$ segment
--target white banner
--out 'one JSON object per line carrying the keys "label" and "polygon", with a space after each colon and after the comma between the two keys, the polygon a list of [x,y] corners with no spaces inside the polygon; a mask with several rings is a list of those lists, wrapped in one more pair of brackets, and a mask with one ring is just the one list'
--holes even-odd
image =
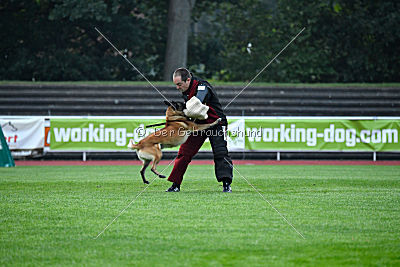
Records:
{"label": "white banner", "polygon": [[245,134],[241,134],[245,132],[245,119],[240,119],[238,120],[229,120],[227,139],[228,150],[231,151],[244,151],[245,149]]}
{"label": "white banner", "polygon": [[44,135],[45,131],[44,124],[44,118],[35,118],[23,119],[13,118],[11,119],[0,119],[0,124],[2,128],[5,138],[10,150],[29,150],[41,148],[44,148]]}

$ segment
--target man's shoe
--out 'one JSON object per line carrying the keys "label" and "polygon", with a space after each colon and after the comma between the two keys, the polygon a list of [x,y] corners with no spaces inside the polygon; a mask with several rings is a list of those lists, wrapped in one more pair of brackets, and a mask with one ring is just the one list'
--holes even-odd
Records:
{"label": "man's shoe", "polygon": [[223,192],[231,193],[232,192],[230,184],[230,182],[225,182],[224,180],[223,185]]}
{"label": "man's shoe", "polygon": [[180,190],[180,185],[179,185],[175,183],[173,183],[171,187],[166,190],[166,192],[179,192]]}

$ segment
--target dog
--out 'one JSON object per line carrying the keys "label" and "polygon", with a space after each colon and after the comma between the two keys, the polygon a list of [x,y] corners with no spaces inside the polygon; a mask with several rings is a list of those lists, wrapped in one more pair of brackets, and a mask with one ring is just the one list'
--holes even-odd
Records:
{"label": "dog", "polygon": [[185,108],[185,104],[181,102],[169,101],[163,101],[168,107],[166,111],[166,120],[165,127],[153,133],[141,140],[136,145],[133,139],[131,139],[127,147],[133,150],[136,150],[138,157],[143,163],[140,173],[144,184],[149,184],[145,177],[145,170],[152,161],[151,171],[156,174],[160,178],[165,178],[165,176],[160,174],[156,169],[157,165],[162,157],[162,148],[173,147],[183,144],[188,138],[191,133],[207,129],[219,123],[222,119],[218,119],[210,124],[198,124],[190,120],[185,115],[183,111]]}

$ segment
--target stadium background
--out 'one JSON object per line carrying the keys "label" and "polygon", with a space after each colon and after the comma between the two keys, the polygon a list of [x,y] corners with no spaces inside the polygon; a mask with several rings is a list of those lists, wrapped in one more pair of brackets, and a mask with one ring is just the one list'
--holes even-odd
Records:
{"label": "stadium background", "polygon": [[[101,29],[132,62],[171,100],[180,98],[170,81],[171,69],[185,65],[197,75],[208,80],[215,86],[223,105],[228,104],[301,28],[306,29],[226,110],[227,117],[273,119],[279,122],[302,116],[331,121],[350,117],[357,125],[361,119],[376,122],[375,133],[382,133],[387,127],[397,129],[399,125],[400,103],[400,27],[399,1],[302,1],[298,0],[188,1],[121,0],[105,1],[52,0],[16,1],[7,0],[0,3],[0,119],[3,131],[7,133],[2,143],[2,153],[6,140],[16,160],[17,168],[0,168],[0,265],[11,266],[71,265],[206,266],[262,266],[399,265],[399,156],[398,138],[390,144],[391,152],[368,146],[368,152],[342,151],[283,151],[278,147],[256,151],[231,151],[235,164],[235,176],[232,195],[224,195],[216,182],[211,161],[195,161],[189,169],[180,193],[173,195],[164,193],[169,183],[161,179],[151,180],[149,187],[144,187],[139,177],[139,163],[134,152],[59,151],[46,148],[52,119],[73,123],[72,117],[87,120],[100,117],[104,121],[126,116],[139,116],[144,121],[153,116],[163,116],[165,109],[160,95],[99,36],[94,27]],[[166,152],[158,169],[168,174],[176,152]],[[211,152],[201,152],[195,159],[212,159]],[[390,120],[390,125],[381,124],[382,117]],[[102,229],[106,230],[99,239],[94,239]],[[122,164],[109,159],[129,160]],[[18,134],[24,130],[24,138]]]}

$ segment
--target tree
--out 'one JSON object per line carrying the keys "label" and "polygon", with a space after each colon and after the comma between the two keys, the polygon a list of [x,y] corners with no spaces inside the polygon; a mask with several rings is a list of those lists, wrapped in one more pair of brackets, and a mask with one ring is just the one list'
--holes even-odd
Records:
{"label": "tree", "polygon": [[0,79],[14,80],[50,80],[54,81],[67,80],[138,80],[142,77],[130,67],[113,49],[94,29],[96,25],[150,79],[161,79],[164,57],[166,38],[166,27],[167,5],[164,1],[148,0],[116,0],[112,1],[94,0],[90,1],[70,0],[23,0],[17,1],[5,0],[0,2],[0,38],[4,41],[0,42]]}
{"label": "tree", "polygon": [[[217,16],[215,25],[222,28],[218,38],[223,45],[217,56],[222,64],[216,78],[228,81],[243,81],[252,79],[303,27],[307,28],[257,79],[256,81],[277,82],[400,82],[400,52],[398,48],[400,43],[400,28],[396,26],[400,24],[400,1],[367,1],[361,0],[347,1],[343,0],[327,1],[277,0],[275,4],[268,0],[243,0],[238,2],[224,1],[214,12]],[[205,62],[205,73],[214,66],[209,62]],[[248,43],[252,43],[251,54],[247,50]]]}
{"label": "tree", "polygon": [[163,79],[167,81],[171,80],[171,76],[173,72],[176,68],[182,67],[186,67],[187,59],[187,54],[188,42],[191,18],[191,11],[195,3],[195,0],[186,0],[182,1],[178,0],[170,0],[168,12],[168,31],[167,46],[165,56],[165,62]]}
{"label": "tree", "polygon": [[400,82],[400,26],[400,1],[330,0],[305,1],[301,0],[200,0],[172,0],[168,1],[146,0],[93,0],[89,1],[73,0],[1,0],[0,8],[0,80],[138,80],[142,77],[130,67],[95,30],[95,25],[151,80],[170,80],[172,72],[178,67],[186,66],[202,77],[228,81],[244,81],[252,79],[301,28],[306,27],[305,31],[258,77],[256,81],[277,82]]}

